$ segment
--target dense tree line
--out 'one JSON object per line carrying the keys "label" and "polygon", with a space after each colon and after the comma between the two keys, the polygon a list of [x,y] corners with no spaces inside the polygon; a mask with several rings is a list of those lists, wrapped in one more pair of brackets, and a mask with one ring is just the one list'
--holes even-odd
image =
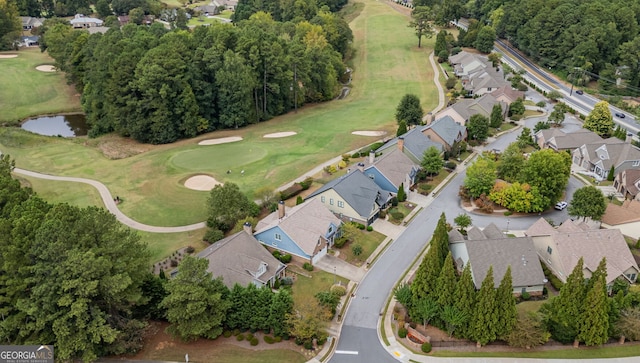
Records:
{"label": "dense tree line", "polygon": [[333,99],[339,91],[339,79],[346,69],[342,59],[353,36],[344,20],[332,13],[320,11],[309,21],[279,23],[265,12],[259,12],[233,26],[222,24],[196,28],[193,32],[178,30],[168,32],[160,23],[147,27],[128,25],[121,29],[115,28],[104,34],[92,34],[73,30],[61,20],[46,23],[42,48],[48,50],[57,65],[82,92],[82,104],[93,136],[113,131],[149,143],[167,143],[217,129],[239,127],[269,119],[309,102],[319,102]]}
{"label": "dense tree line", "polygon": [[617,72],[622,71],[621,75],[636,92],[640,84],[640,3],[626,0],[562,0],[557,1],[537,0],[477,0],[469,3],[468,12],[483,24],[490,24],[500,38],[507,39],[542,65],[562,70],[578,84],[582,84],[596,74],[600,76],[600,86],[605,90],[615,89],[615,79],[619,76]]}
{"label": "dense tree line", "polygon": [[239,0],[235,11],[231,18],[235,22],[248,19],[254,14],[258,12],[263,12],[271,14],[274,20],[282,22],[292,21],[297,22],[303,20],[312,20],[320,10],[335,12],[341,9],[347,2],[347,0],[271,0],[267,1],[251,0]]}

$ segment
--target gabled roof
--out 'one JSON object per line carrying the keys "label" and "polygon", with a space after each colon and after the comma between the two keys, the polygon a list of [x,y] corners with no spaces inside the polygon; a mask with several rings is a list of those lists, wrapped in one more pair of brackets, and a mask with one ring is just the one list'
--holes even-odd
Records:
{"label": "gabled roof", "polygon": [[[403,147],[405,152],[410,154],[409,155],[416,163],[423,159],[424,152],[431,147],[436,147],[439,151],[443,151],[443,145],[432,140],[421,132],[422,128],[417,127],[400,136],[404,139]],[[376,152],[383,152],[392,146],[396,146],[398,142],[398,138],[397,136],[376,150]]]}
{"label": "gabled roof", "polygon": [[[210,262],[207,271],[212,273],[213,277],[222,277],[225,285],[231,288],[237,283],[243,286],[253,283],[264,284],[286,267],[286,266],[276,259],[250,234],[243,230],[215,243],[198,253],[197,257],[204,258]],[[266,265],[266,271],[261,275],[257,275],[262,265]]]}
{"label": "gabled roof", "polygon": [[487,68],[482,72],[472,75],[471,80],[472,89],[476,90],[484,88],[498,88],[503,86],[508,83],[500,72],[495,71],[493,68]]}
{"label": "gabled roof", "polygon": [[450,107],[466,120],[468,120],[472,115],[479,114],[489,117],[491,113],[492,109],[495,104],[500,104],[504,109],[508,106],[499,101],[493,96],[491,94],[487,93],[476,99],[463,99],[448,107]]}
{"label": "gabled roof", "polygon": [[603,140],[598,134],[586,129],[579,129],[569,133],[565,133],[559,130],[549,137],[544,139],[547,143],[555,145],[555,148],[559,150],[571,150],[579,147],[585,144],[596,143]]}
{"label": "gabled roof", "polygon": [[[595,271],[603,257],[607,260],[607,284],[611,283],[628,269],[632,267],[638,271],[638,267],[620,230],[616,229],[595,229],[585,230],[576,222],[568,220],[563,223],[561,227],[549,234],[545,230],[541,235],[531,228],[524,233],[534,238],[543,235],[551,236],[555,253],[558,253],[565,276],[571,272],[581,256],[583,258],[585,268],[591,271]],[[541,218],[537,223],[547,222]]]}
{"label": "gabled roof", "polygon": [[526,94],[522,91],[517,90],[512,88],[510,84],[506,83],[501,87],[491,92],[491,95],[497,98],[504,95],[505,97],[509,99],[510,103],[514,102],[516,99],[520,98],[524,99]]}
{"label": "gabled roof", "polygon": [[540,218],[525,231],[525,235],[530,236],[541,236],[550,235],[556,233],[556,231],[544,218]]}
{"label": "gabled roof", "polygon": [[449,115],[443,117],[436,120],[430,124],[423,127],[421,131],[423,132],[426,130],[430,129],[443,139],[449,146],[453,145],[457,141],[459,141],[460,135],[464,135],[466,131],[466,127],[459,124],[454,121]]}
{"label": "gabled roof", "polygon": [[618,175],[625,178],[622,182],[626,189],[626,192],[630,194],[635,197],[638,193],[640,191],[639,187],[640,181],[640,169],[627,169]]}
{"label": "gabled roof", "polygon": [[636,160],[640,160],[640,149],[622,140],[613,137],[593,143],[588,143],[583,145],[587,151],[590,162],[594,164],[600,160],[602,163],[602,168],[606,170],[612,166],[616,167],[626,161]]}
{"label": "gabled roof", "polygon": [[629,223],[640,222],[640,201],[634,200],[625,200],[622,206],[618,206],[612,203],[607,203],[607,208],[601,222],[612,226]]}
{"label": "gabled roof", "polygon": [[[405,182],[407,175],[414,176],[419,169],[415,162],[397,148],[393,148],[393,149],[376,158],[373,163],[365,167],[365,171],[371,168],[375,168],[382,174],[396,187]],[[405,185],[405,189],[410,186]]]}
{"label": "gabled roof", "polygon": [[383,190],[371,179],[363,174],[360,170],[356,169],[341,177],[331,181],[307,197],[308,200],[328,190],[333,189],[339,195],[364,219],[368,219],[374,209],[374,205],[380,206],[386,204],[390,197],[388,192]]}
{"label": "gabled roof", "polygon": [[278,211],[273,212],[258,223],[255,234],[258,234],[277,226],[285,233],[309,256],[313,256],[318,245],[319,240],[327,235],[330,225],[340,226],[341,222],[321,201],[316,198],[305,202],[292,208],[285,207],[285,217],[281,219],[278,218]]}
{"label": "gabled roof", "polygon": [[27,16],[22,16],[20,17],[23,28],[24,27],[29,26],[33,27],[37,27],[42,25],[45,20],[44,18],[40,18]]}

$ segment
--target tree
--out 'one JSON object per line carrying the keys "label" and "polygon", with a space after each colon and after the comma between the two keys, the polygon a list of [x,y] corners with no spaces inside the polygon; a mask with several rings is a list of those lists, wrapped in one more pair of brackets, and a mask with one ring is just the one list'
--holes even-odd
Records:
{"label": "tree", "polygon": [[460,327],[461,335],[467,338],[471,338],[470,321],[475,311],[476,297],[476,292],[470,268],[470,264],[466,264],[462,274],[456,286],[454,307],[463,314],[465,314],[468,318]]}
{"label": "tree", "polygon": [[268,325],[276,336],[286,336],[289,332],[289,328],[286,317],[293,311],[294,302],[290,292],[286,289],[282,289],[276,293],[272,294],[272,299],[269,311],[269,316]]}
{"label": "tree", "polygon": [[519,317],[513,329],[506,338],[506,340],[510,346],[518,348],[530,348],[542,345],[548,341],[550,334],[546,330],[543,322],[539,315],[530,311],[525,317]]}
{"label": "tree", "polygon": [[403,120],[398,122],[398,128],[396,134],[397,138],[398,137],[407,133],[407,126],[405,121]]}
{"label": "tree", "polygon": [[616,327],[620,334],[631,341],[636,341],[640,340],[640,307],[629,307],[621,311],[620,319],[616,322]]}
{"label": "tree", "polygon": [[509,265],[504,275],[496,292],[496,308],[498,312],[497,337],[504,338],[509,335],[516,324],[518,314],[516,308],[515,299],[513,296],[513,291],[511,270],[511,266]]}
{"label": "tree", "polygon": [[545,315],[545,322],[551,334],[554,339],[564,343],[573,342],[578,334],[578,322],[585,306],[584,299],[586,294],[584,277],[583,273],[584,263],[582,258],[580,258],[560,291],[559,295],[552,299],[541,308],[541,312]]}
{"label": "tree", "polygon": [[495,104],[492,109],[492,111],[490,117],[490,126],[494,128],[499,128],[504,121],[503,111],[501,105],[499,104]]}
{"label": "tree", "polygon": [[409,27],[413,28],[415,31],[415,33],[419,40],[418,47],[421,48],[421,43],[422,37],[430,38],[433,36],[434,32],[431,22],[434,18],[433,14],[432,9],[427,6],[416,6],[411,15],[413,20],[409,23]]}
{"label": "tree", "polygon": [[395,287],[393,293],[394,291],[394,296],[399,303],[401,304],[409,311],[411,307],[412,299],[411,286],[403,282]]}
{"label": "tree", "polygon": [[525,109],[524,104],[522,98],[519,98],[515,100],[517,101],[512,102],[509,106],[509,110],[508,115],[511,116],[518,115],[522,115],[525,113]]}
{"label": "tree", "polygon": [[609,108],[609,103],[605,101],[601,101],[596,104],[593,109],[586,118],[583,127],[596,133],[600,136],[604,138],[608,138],[611,134],[613,130],[614,123]]}
{"label": "tree", "polygon": [[441,314],[442,320],[444,320],[450,338],[453,335],[454,331],[463,325],[469,318],[467,314],[462,312],[453,306],[448,305],[443,307]]}
{"label": "tree", "polygon": [[434,48],[434,54],[437,55],[444,51],[448,53],[447,50],[447,46],[446,37],[447,33],[445,30],[441,30],[436,36],[436,42]]}
{"label": "tree", "polygon": [[570,174],[571,156],[567,153],[558,153],[550,149],[544,149],[532,153],[526,163],[519,177],[519,182],[529,184],[531,188],[535,187],[543,198],[545,198],[544,205],[549,206],[556,201],[561,196],[567,185]]}
{"label": "tree", "polygon": [[568,209],[569,216],[582,217],[585,221],[587,217],[597,221],[600,221],[606,210],[606,204],[605,197],[599,189],[593,186],[586,186],[576,190],[570,203]]}
{"label": "tree", "polygon": [[484,26],[478,31],[477,36],[473,45],[475,49],[481,52],[485,53],[489,53],[493,50],[493,46],[496,39],[496,33],[492,26]]}
{"label": "tree", "polygon": [[500,156],[496,166],[497,177],[508,182],[513,182],[517,180],[520,173],[525,164],[526,160],[521,150],[519,142],[509,144]]}
{"label": "tree", "polygon": [[499,331],[498,325],[499,321],[496,300],[496,293],[494,285],[493,272],[493,267],[490,266],[485,278],[477,295],[477,302],[471,324],[472,333],[473,339],[482,345],[484,345],[497,339]]}
{"label": "tree", "polygon": [[476,198],[483,194],[489,194],[494,184],[496,177],[496,162],[485,156],[480,156],[475,162],[468,167],[464,183],[464,185],[467,189],[471,197]]}
{"label": "tree", "polygon": [[567,112],[566,107],[563,103],[558,103],[554,106],[553,110],[549,116],[548,119],[549,122],[557,126],[561,125],[565,118],[565,113]]}
{"label": "tree", "polygon": [[398,190],[397,196],[398,202],[403,202],[405,201],[407,197],[405,192],[403,183],[402,182]]}
{"label": "tree", "polygon": [[607,181],[613,181],[615,177],[615,167],[616,166],[612,165],[607,176]]}
{"label": "tree", "polygon": [[470,117],[467,127],[468,134],[475,140],[482,142],[486,140],[489,134],[489,119],[481,114],[475,114]]}
{"label": "tree", "polygon": [[110,6],[108,1],[106,0],[98,0],[96,3],[95,8],[96,6],[96,12],[97,12],[101,19],[105,19],[107,17],[111,15],[113,15],[113,13]]}
{"label": "tree", "polygon": [[223,185],[216,185],[211,191],[208,199],[209,215],[207,222],[209,227],[216,228],[226,231],[230,230],[240,219],[250,216],[257,216],[258,211],[258,207],[252,202],[242,193],[237,185],[233,183],[226,183]]}
{"label": "tree", "polygon": [[601,345],[607,342],[608,338],[609,324],[609,318],[608,313],[609,303],[607,299],[606,286],[606,271],[605,274],[597,277],[594,284],[589,290],[583,303],[586,308],[582,310],[582,314],[578,322],[578,334],[577,339],[583,342],[588,346],[597,345]]}
{"label": "tree", "polygon": [[440,306],[434,299],[430,297],[426,297],[414,303],[415,309],[415,315],[417,319],[421,319],[423,321],[423,325],[427,326],[432,319],[437,317],[440,311]]}
{"label": "tree", "polygon": [[553,90],[548,93],[547,94],[547,99],[548,97],[551,101],[555,102],[559,99],[563,98],[563,96],[560,92],[556,90]]}
{"label": "tree", "polygon": [[226,288],[222,282],[221,278],[213,279],[211,273],[207,272],[208,260],[187,256],[180,264],[178,274],[167,283],[168,296],[162,301],[161,306],[167,309],[167,319],[171,324],[168,330],[172,335],[187,341],[195,340],[200,337],[214,339],[222,334],[224,318],[231,304],[223,298]]}
{"label": "tree", "polygon": [[467,213],[463,213],[458,215],[458,216],[454,218],[454,223],[458,226],[462,233],[465,233],[466,228],[472,224],[472,220],[470,216]]}
{"label": "tree", "polygon": [[437,282],[438,299],[437,300],[438,305],[442,307],[453,306],[455,301],[455,291],[457,279],[455,273],[454,261],[449,251],[445,260],[439,276]]}
{"label": "tree", "polygon": [[501,63],[502,53],[492,52],[488,55],[488,60],[492,62],[492,66],[494,67],[498,67]]}
{"label": "tree", "polygon": [[326,322],[331,319],[331,315],[329,311],[321,307],[317,299],[308,297],[294,306],[294,311],[286,316],[286,323],[290,328],[290,334],[294,336],[298,342],[310,342],[315,338],[325,334]]}
{"label": "tree", "polygon": [[0,50],[7,50],[15,48],[15,41],[19,38],[22,28],[18,9],[15,2],[10,0],[0,0]]}
{"label": "tree", "polygon": [[420,105],[420,100],[417,95],[411,94],[405,94],[402,98],[396,110],[396,119],[399,124],[402,120],[408,125],[417,125],[421,123],[423,115],[423,111]]}
{"label": "tree", "polygon": [[429,175],[437,175],[440,171],[444,165],[444,161],[440,155],[440,151],[434,146],[432,146],[425,150],[421,164],[424,171]]}
{"label": "tree", "polygon": [[522,149],[528,146],[532,146],[536,144],[531,133],[530,129],[526,127],[524,127],[521,132],[521,133],[518,137],[517,142],[519,147]]}

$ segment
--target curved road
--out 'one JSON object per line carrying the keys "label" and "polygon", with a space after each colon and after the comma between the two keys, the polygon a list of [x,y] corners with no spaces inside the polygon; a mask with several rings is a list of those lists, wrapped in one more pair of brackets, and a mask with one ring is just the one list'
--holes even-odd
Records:
{"label": "curved road", "polygon": [[160,233],[171,233],[191,231],[206,227],[206,223],[202,222],[190,225],[173,227],[165,227],[148,225],[135,221],[124,214],[118,209],[113,197],[105,185],[98,181],[83,178],[56,176],[44,174],[23,169],[18,168],[14,168],[13,172],[19,174],[31,177],[48,180],[74,182],[82,183],[90,185],[97,189],[107,209],[115,216],[117,220],[131,228],[147,232]]}

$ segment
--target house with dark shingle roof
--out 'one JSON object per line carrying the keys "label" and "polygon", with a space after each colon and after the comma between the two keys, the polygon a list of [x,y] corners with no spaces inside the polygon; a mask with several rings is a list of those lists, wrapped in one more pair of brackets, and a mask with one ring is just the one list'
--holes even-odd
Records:
{"label": "house with dark shingle roof", "polygon": [[616,279],[629,283],[634,283],[637,279],[640,270],[620,230],[616,228],[612,229],[591,229],[584,223],[567,220],[559,228],[553,228],[544,218],[540,218],[524,234],[532,239],[538,256],[560,280],[564,282],[575,267],[578,261],[582,256],[584,263],[584,278],[589,278],[596,269],[602,259],[606,257],[607,285],[610,289]]}
{"label": "house with dark shingle roof", "polygon": [[393,194],[380,188],[370,176],[365,175],[361,170],[357,169],[349,172],[345,175],[331,181],[308,196],[306,200],[317,199],[339,218],[344,221],[354,221],[368,226],[376,219],[381,209],[385,208],[391,200]]}
{"label": "house with dark shingle roof", "polygon": [[616,205],[612,203],[608,203],[605,213],[602,218],[602,222],[601,227],[606,228],[614,228],[619,230],[624,235],[636,239],[640,239],[640,201],[636,200],[625,200],[621,206]]}
{"label": "house with dark shingle roof", "polygon": [[625,199],[640,199],[640,169],[627,169],[615,175],[613,185],[619,193],[623,195]]}
{"label": "house with dark shingle roof", "polygon": [[366,161],[358,164],[358,168],[366,175],[370,177],[380,188],[390,193],[397,194],[401,184],[408,197],[409,195],[411,186],[415,184],[418,172],[421,168],[411,158],[398,148],[391,148],[383,152],[381,156],[375,157],[376,153],[372,151]]}
{"label": "house with dark shingle roof", "polygon": [[446,151],[450,151],[454,144],[462,141],[467,138],[467,132],[466,127],[456,122],[449,116],[444,116],[444,117],[437,119],[428,125],[422,127],[421,132],[431,140],[441,144]]}
{"label": "house with dark shingle roof", "polygon": [[504,102],[510,105],[511,103],[515,102],[518,98],[525,99],[525,92],[517,90],[512,88],[510,84],[506,84],[491,92],[491,95],[499,101]]}
{"label": "house with dark shingle roof", "polygon": [[444,146],[436,141],[431,139],[426,135],[422,133],[423,127],[419,126],[410,130],[406,133],[398,137],[392,139],[376,150],[377,153],[390,151],[392,147],[394,147],[400,150],[410,158],[415,164],[420,164],[423,158],[425,151],[431,147],[436,147],[440,152],[444,152]]}
{"label": "house with dark shingle roof", "polygon": [[518,237],[512,238],[506,237],[496,225],[492,223],[482,230],[474,226],[468,230],[466,238],[460,233],[454,229],[449,233],[449,246],[458,270],[462,270],[469,263],[471,267],[472,276],[476,290],[480,288],[491,265],[493,269],[495,287],[498,287],[509,266],[511,267],[513,293],[516,297],[526,292],[533,296],[542,295],[544,286],[546,282],[532,239],[528,237]]}
{"label": "house with dark shingle roof", "polygon": [[23,16],[21,17],[20,17],[22,25],[23,30],[30,30],[34,28],[40,27],[44,24],[45,18],[40,18],[27,16]]}
{"label": "house with dark shingle roof", "polygon": [[548,129],[540,130],[533,135],[536,142],[541,149],[546,148],[550,148],[556,151],[562,151],[567,150],[572,151],[582,145],[602,141],[602,139],[598,134],[586,129],[580,129],[567,133],[557,128],[552,128]]}
{"label": "house with dark shingle roof", "polygon": [[286,266],[269,253],[251,233],[251,225],[246,225],[242,231],[218,241],[196,255],[197,257],[207,259],[209,263],[207,271],[211,273],[214,278],[222,277],[224,284],[231,289],[236,283],[243,286],[253,284],[258,287],[267,286],[273,286],[276,280],[283,276]]}
{"label": "house with dark shingle roof", "polygon": [[499,104],[503,111],[503,116],[506,117],[509,105],[505,102],[499,101],[493,96],[490,94],[485,94],[477,99],[463,99],[446,108],[435,115],[435,120],[448,116],[461,125],[465,125],[474,114],[481,114],[489,119],[494,105]]}
{"label": "house with dark shingle roof", "polygon": [[607,176],[612,166],[614,169],[614,175],[628,169],[636,169],[640,168],[640,149],[626,141],[613,137],[596,142],[584,144],[572,151],[572,163],[596,174],[604,180]]}
{"label": "house with dark shingle roof", "polygon": [[257,226],[254,235],[259,242],[268,248],[290,254],[299,261],[313,264],[325,255],[334,242],[342,223],[319,199],[313,199],[291,208],[286,207],[282,201],[278,205],[278,210],[272,213],[260,221]]}

